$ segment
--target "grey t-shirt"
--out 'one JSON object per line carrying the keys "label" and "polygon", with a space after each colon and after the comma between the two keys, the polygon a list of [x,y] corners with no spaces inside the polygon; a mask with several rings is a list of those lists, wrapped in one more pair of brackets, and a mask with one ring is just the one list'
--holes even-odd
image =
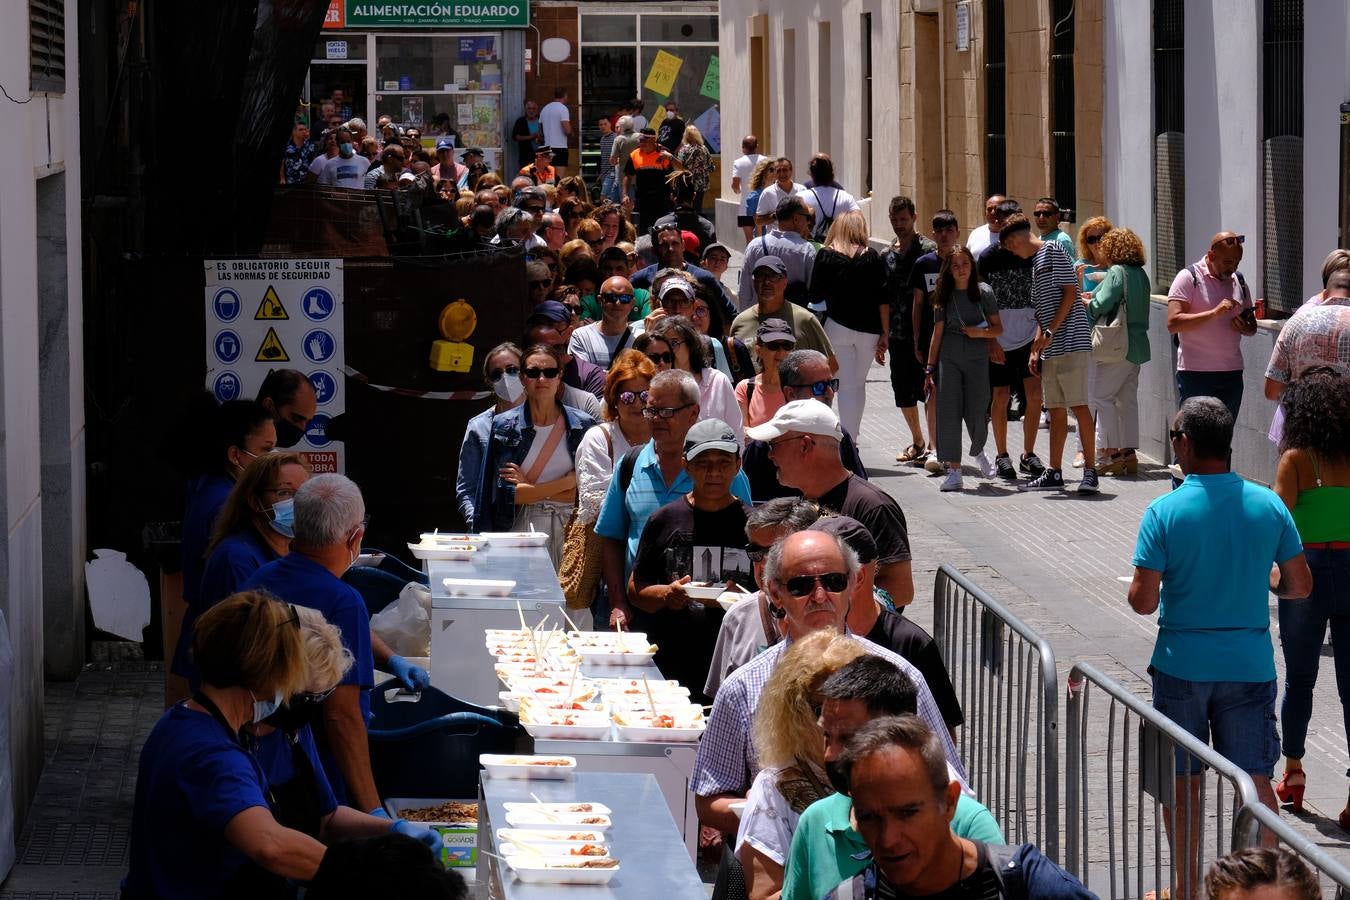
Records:
{"label": "grey t-shirt", "polygon": [[713,698],[720,686],[730,675],[780,639],[761,609],[762,592],[757,592],[734,604],[724,617],[718,633],[703,693]]}

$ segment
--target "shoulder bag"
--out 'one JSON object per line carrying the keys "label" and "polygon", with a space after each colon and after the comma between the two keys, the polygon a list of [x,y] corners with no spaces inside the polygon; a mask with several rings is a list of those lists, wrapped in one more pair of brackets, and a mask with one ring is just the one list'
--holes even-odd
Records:
{"label": "shoulder bag", "polygon": [[1123,285],[1121,298],[1109,321],[1099,320],[1092,327],[1092,357],[1095,362],[1107,364],[1125,361],[1128,349],[1127,309],[1128,305],[1129,280],[1122,268],[1114,265],[1112,269],[1120,277]]}
{"label": "shoulder bag", "polygon": [[[561,560],[559,568],[559,580],[568,609],[589,609],[594,601],[603,567],[603,543],[601,538],[595,534],[594,523],[581,523],[575,505],[566,526]],[[605,437],[612,467],[613,461],[612,422],[599,425]]]}

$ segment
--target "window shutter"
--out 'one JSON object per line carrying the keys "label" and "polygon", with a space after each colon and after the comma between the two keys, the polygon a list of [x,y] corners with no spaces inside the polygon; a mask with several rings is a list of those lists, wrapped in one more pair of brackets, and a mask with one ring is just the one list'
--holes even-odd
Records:
{"label": "window shutter", "polygon": [[32,91],[65,92],[65,36],[64,3],[60,0],[29,0],[30,72],[30,87]]}

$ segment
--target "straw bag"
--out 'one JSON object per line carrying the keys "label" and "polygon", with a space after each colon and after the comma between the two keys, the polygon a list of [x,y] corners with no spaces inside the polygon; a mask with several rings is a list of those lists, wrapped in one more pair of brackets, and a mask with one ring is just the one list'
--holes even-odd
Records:
{"label": "straw bag", "polygon": [[1092,327],[1092,359],[1098,363],[1109,364],[1125,361],[1128,350],[1127,314],[1129,281],[1125,279],[1125,287],[1112,319],[1108,322],[1099,321]]}
{"label": "straw bag", "polygon": [[[603,539],[594,533],[594,523],[581,523],[575,506],[565,528],[559,579],[568,609],[589,609],[594,601],[603,567]],[[609,451],[610,458],[613,463],[613,444],[609,426],[601,425]]]}

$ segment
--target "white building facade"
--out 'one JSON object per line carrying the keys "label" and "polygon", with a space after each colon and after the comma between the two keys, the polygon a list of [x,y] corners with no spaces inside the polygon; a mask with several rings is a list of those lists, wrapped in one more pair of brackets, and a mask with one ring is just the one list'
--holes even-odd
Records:
{"label": "white building facade", "polygon": [[[1289,310],[1320,287],[1320,268],[1327,251],[1347,244],[1346,103],[1350,101],[1350,4],[1339,0],[988,0],[721,0],[722,129],[729,151],[746,132],[759,135],[762,152],[793,157],[801,178],[811,153],[829,151],[844,186],[861,197],[871,194],[873,235],[887,237],[886,204],[895,193],[914,198],[922,222],[943,205],[956,211],[965,231],[981,222],[984,196],[1004,192],[1027,205],[1041,195],[1055,196],[1078,223],[1100,213],[1140,233],[1149,249],[1156,284],[1165,285],[1177,270],[1205,253],[1212,233],[1226,228],[1247,235],[1243,270],[1255,296],[1266,296],[1271,310]],[[719,233],[732,234],[733,200],[718,204]],[[730,165],[724,166],[722,196],[730,198]]]}
{"label": "white building facade", "polygon": [[0,607],[13,660],[13,677],[0,684],[9,708],[8,755],[0,758],[12,786],[11,810],[19,820],[30,803],[43,762],[43,678],[75,676],[84,656],[84,565],[86,550],[82,285],[76,0],[6,1],[0,38],[0,108],[5,112],[6,152],[0,155],[0,465],[0,511],[7,530],[0,544]]}

